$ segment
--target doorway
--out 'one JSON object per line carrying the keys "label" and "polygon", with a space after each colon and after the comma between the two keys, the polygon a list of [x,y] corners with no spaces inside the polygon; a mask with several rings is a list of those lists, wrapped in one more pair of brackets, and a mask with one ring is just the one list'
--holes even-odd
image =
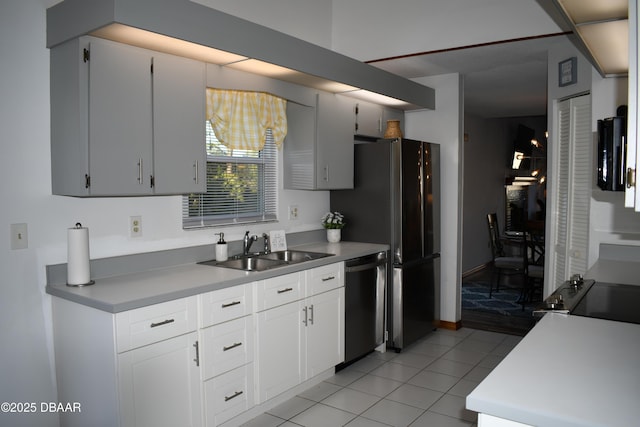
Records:
{"label": "doorway", "polygon": [[[537,299],[541,299],[541,292],[537,292],[522,308],[521,304],[524,274],[512,274],[502,277],[501,291],[489,296],[489,285],[492,279],[492,255],[489,243],[487,214],[494,212],[498,215],[499,233],[521,232],[535,226],[538,235],[544,236],[546,203],[547,116],[486,119],[465,115],[464,161],[463,165],[464,175],[463,236],[461,318],[463,325],[480,329],[524,335],[536,324],[531,313]],[[514,157],[517,152],[523,153],[519,167],[514,168]]]}

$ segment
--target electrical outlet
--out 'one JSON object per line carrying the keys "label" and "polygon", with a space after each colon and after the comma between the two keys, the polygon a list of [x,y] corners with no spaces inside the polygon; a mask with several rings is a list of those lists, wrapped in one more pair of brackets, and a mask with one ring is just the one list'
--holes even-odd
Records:
{"label": "electrical outlet", "polygon": [[141,216],[131,216],[130,219],[130,224],[129,229],[130,233],[130,237],[141,237],[142,235],[142,221]]}
{"label": "electrical outlet", "polygon": [[10,229],[11,236],[10,237],[10,245],[12,250],[23,249],[28,249],[28,228],[26,223],[20,223],[18,224],[11,224]]}
{"label": "electrical outlet", "polygon": [[298,218],[298,206],[296,205],[290,205],[289,208],[289,219],[292,220],[297,220]]}

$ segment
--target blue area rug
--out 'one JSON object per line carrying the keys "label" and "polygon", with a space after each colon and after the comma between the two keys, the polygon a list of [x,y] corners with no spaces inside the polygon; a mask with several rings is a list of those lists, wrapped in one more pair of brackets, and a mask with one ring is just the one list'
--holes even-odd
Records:
{"label": "blue area rug", "polygon": [[506,316],[531,317],[534,304],[528,303],[523,310],[519,301],[520,297],[520,289],[514,289],[504,288],[499,291],[494,291],[489,299],[489,287],[488,283],[469,281],[462,284],[462,310],[473,310],[498,314]]}

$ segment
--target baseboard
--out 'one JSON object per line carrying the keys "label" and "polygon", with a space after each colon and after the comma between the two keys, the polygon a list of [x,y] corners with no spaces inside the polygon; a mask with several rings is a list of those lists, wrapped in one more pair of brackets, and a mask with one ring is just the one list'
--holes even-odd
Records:
{"label": "baseboard", "polygon": [[462,277],[464,278],[470,275],[478,272],[491,267],[492,262],[487,262],[487,263],[479,265],[469,270],[462,273]]}
{"label": "baseboard", "polygon": [[459,329],[463,326],[462,325],[461,321],[452,322],[440,320],[438,323],[438,327],[443,329],[452,330],[454,331]]}

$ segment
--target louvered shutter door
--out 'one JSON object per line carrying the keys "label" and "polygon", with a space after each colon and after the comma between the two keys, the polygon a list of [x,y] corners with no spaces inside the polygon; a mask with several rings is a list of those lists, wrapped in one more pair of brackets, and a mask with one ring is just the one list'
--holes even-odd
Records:
{"label": "louvered shutter door", "polygon": [[567,236],[569,180],[569,156],[571,125],[570,127],[571,113],[569,101],[563,101],[558,108],[558,115],[557,119],[558,127],[558,147],[556,153],[558,160],[557,162],[558,168],[556,176],[555,191],[556,198],[555,202],[557,214],[555,225],[555,239],[553,247],[554,253],[553,276],[554,290],[566,279],[566,246]]}
{"label": "louvered shutter door", "polygon": [[585,274],[587,265],[591,175],[592,136],[591,127],[590,96],[581,96],[561,102],[558,107],[558,147],[556,153],[558,157],[555,190],[556,218],[554,232],[553,281],[555,289],[573,274]]}
{"label": "louvered shutter door", "polygon": [[570,181],[570,196],[568,250],[568,265],[567,278],[572,274],[584,274],[587,269],[588,239],[589,229],[591,182],[592,172],[591,156],[593,141],[593,134],[591,130],[591,112],[589,96],[583,96],[571,100],[571,105],[572,114],[571,118],[573,134],[571,139],[572,167],[572,175]]}

